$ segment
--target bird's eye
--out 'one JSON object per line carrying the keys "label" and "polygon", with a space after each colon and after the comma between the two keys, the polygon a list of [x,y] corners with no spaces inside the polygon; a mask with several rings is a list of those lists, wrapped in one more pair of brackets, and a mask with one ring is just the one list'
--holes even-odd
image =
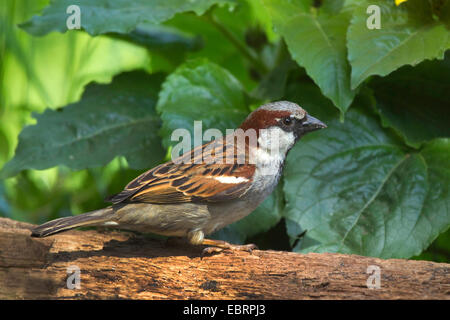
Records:
{"label": "bird's eye", "polygon": [[283,117],[283,121],[282,119],[284,125],[289,126],[293,123],[293,121],[291,117],[285,117],[284,119]]}

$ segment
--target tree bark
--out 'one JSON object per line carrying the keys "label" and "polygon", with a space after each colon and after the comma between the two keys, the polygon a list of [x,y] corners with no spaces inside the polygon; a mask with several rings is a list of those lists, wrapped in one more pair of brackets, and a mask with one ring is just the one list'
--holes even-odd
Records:
{"label": "tree bark", "polygon": [[[221,299],[450,299],[450,264],[421,261],[394,259],[386,260],[355,255],[323,253],[300,254],[289,252],[255,250],[251,253],[226,251],[215,255],[202,257],[202,247],[194,247],[187,244],[174,244],[131,233],[114,231],[71,231],[46,238],[30,238],[30,229],[32,225],[0,217],[0,299]],[[379,284],[376,280],[377,271],[368,272],[368,267],[379,270]],[[79,288],[76,287],[77,270],[79,270]],[[368,278],[371,285],[379,288],[368,288]]]}

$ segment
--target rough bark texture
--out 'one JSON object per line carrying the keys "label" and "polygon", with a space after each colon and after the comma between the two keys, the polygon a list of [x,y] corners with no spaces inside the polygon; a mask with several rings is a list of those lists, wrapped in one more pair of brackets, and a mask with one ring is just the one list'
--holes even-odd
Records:
{"label": "rough bark texture", "polygon": [[[115,299],[119,298],[134,299],[450,299],[450,264],[395,259],[385,260],[354,255],[332,254],[301,254],[286,252],[256,250],[252,253],[227,251],[211,256],[201,257],[201,248],[155,240],[129,233],[112,231],[71,231],[46,238],[30,238],[30,229],[33,225],[0,218],[0,299]],[[381,275],[380,289],[368,289],[367,284],[368,275],[367,268],[371,265],[379,266]],[[80,289],[67,289],[67,281],[73,273],[67,272],[69,266],[77,266],[80,270]]]}

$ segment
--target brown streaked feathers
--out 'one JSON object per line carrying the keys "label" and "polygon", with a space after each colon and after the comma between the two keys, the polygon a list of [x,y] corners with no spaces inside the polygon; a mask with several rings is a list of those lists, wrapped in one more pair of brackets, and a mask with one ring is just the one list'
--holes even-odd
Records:
{"label": "brown streaked feathers", "polygon": [[[197,147],[175,160],[160,165],[142,174],[130,182],[123,191],[106,199],[114,204],[121,203],[140,202],[156,204],[168,204],[192,202],[214,202],[230,200],[244,195],[251,185],[253,175],[256,166],[248,163],[248,149],[245,150],[246,155],[244,163],[239,163],[237,155],[242,153],[235,144],[225,149],[221,140],[226,141],[225,137]],[[219,177],[242,178],[237,182],[224,183]],[[227,161],[226,157],[232,161]]]}

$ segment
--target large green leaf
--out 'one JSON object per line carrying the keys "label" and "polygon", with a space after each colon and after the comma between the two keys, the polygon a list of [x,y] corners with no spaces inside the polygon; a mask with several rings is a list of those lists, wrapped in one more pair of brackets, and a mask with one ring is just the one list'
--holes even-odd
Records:
{"label": "large green leaf", "polygon": [[119,0],[54,0],[49,6],[44,9],[41,16],[34,16],[28,21],[22,24],[21,27],[31,34],[38,36],[44,35],[52,31],[67,32],[67,28],[66,21],[70,15],[66,13],[67,8],[72,5],[76,5],[80,7],[81,26],[85,31],[92,35],[96,35],[110,32],[125,33],[131,32],[141,23],[147,22],[152,23],[160,23],[169,19],[177,13],[189,11],[193,11],[199,15],[204,13],[208,8],[217,3],[219,4],[230,3],[228,0],[197,0],[193,1],[177,0],[137,0],[133,1]]}
{"label": "large green leaf", "polygon": [[91,84],[87,87],[82,99],[78,102],[56,110],[47,109],[44,113],[35,115],[38,124],[25,127],[19,136],[19,143],[14,156],[3,168],[0,176],[4,178],[14,175],[25,169],[43,169],[59,165],[64,165],[74,169],[80,169],[105,165],[116,156],[123,155],[127,158],[130,166],[136,168],[143,168],[155,165],[164,157],[164,151],[161,146],[157,133],[160,126],[160,120],[154,109],[159,89],[163,78],[162,74],[150,75],[143,72],[129,72],[115,77],[111,83],[107,85]]}
{"label": "large green leaf", "polygon": [[[203,59],[197,59],[186,62],[167,78],[162,87],[159,97],[157,109],[161,116],[163,123],[160,133],[163,138],[163,145],[167,147],[176,142],[171,142],[171,136],[174,130],[182,128],[187,129],[193,133],[194,121],[202,121],[202,129],[217,128],[225,135],[225,129],[235,129],[247,115],[248,111],[242,86],[228,71],[215,64]],[[194,135],[192,134],[191,142],[194,143]]]}
{"label": "large green leaf", "polygon": [[417,148],[423,143],[433,138],[440,137],[450,137],[449,115],[450,111],[450,55],[444,60],[425,61],[415,67],[405,66],[386,77],[373,79],[369,84],[374,90],[376,98],[376,105],[384,124],[397,130],[409,145]]}
{"label": "large green leaf", "polygon": [[207,17],[188,14],[180,14],[165,23],[166,24],[177,28],[186,32],[200,36],[203,42],[203,46],[200,50],[187,52],[188,59],[205,58],[221,66],[226,69],[231,73],[249,90],[255,86],[255,80],[251,75],[249,71],[250,68],[257,73],[262,71],[254,67],[238,47],[231,42],[229,37],[225,36],[223,32],[225,29],[241,46],[245,46],[245,35],[249,28],[267,24],[262,7],[254,2],[259,0],[250,0],[250,4],[245,0],[240,0],[232,10],[227,6],[219,7],[217,6],[212,9]]}
{"label": "large green leaf", "polygon": [[271,14],[276,32],[284,37],[291,54],[298,64],[304,67],[307,73],[321,89],[324,95],[331,99],[336,106],[340,109],[342,113],[346,111],[355,96],[355,91],[350,88],[350,66],[347,60],[346,35],[351,16],[351,10],[344,10],[334,15],[330,15],[325,12],[314,13],[309,6],[310,1],[299,0],[294,3],[277,0],[265,0],[264,3]]}
{"label": "large green leaf", "polygon": [[287,203],[285,213],[289,235],[295,240],[299,231],[306,230],[308,241],[301,241],[294,247],[295,251],[335,252],[350,253],[387,258],[408,258],[421,252],[442,232],[450,226],[450,139],[438,139],[426,144],[419,153],[405,148],[396,137],[381,127],[376,116],[368,112],[367,101],[371,101],[370,97],[355,100],[355,106],[348,112],[344,123],[340,122],[338,117],[329,114],[329,108],[321,104],[307,106],[310,113],[317,116],[327,124],[328,128],[304,137],[293,149],[288,157],[284,175],[285,179],[284,189]]}
{"label": "large green leaf", "polygon": [[[202,45],[201,38],[172,27],[159,24],[146,20],[142,22],[129,21],[135,26],[130,30],[126,29],[113,29],[115,28],[104,24],[102,31],[95,34],[104,34],[111,38],[124,40],[150,49],[152,53],[151,60],[152,70],[163,71],[172,71],[184,58],[185,51],[194,51],[199,49]],[[32,34],[41,36],[51,31],[51,25],[44,25],[37,28],[30,22],[19,25]],[[102,3],[96,2],[94,6],[102,6]],[[105,10],[115,10],[106,5]],[[85,11],[81,11],[81,16],[83,19]],[[67,18],[68,15],[64,13],[63,17]],[[72,32],[72,35],[81,33]],[[37,22],[38,26],[42,22]],[[60,4],[51,4],[55,6]],[[58,31],[66,31],[64,29]],[[41,20],[41,17],[36,18]]]}
{"label": "large green leaf", "polygon": [[201,36],[182,31],[172,26],[150,23],[140,23],[135,29],[130,32],[126,33],[110,32],[106,34],[109,38],[123,40],[149,49],[150,59],[150,69],[154,72],[163,72],[170,73],[180,64],[185,60],[187,52],[197,51],[202,48],[203,44]]}
{"label": "large green leaf", "polygon": [[0,126],[0,163],[3,163],[6,159],[8,157],[9,145],[7,137],[4,133],[4,128],[1,128]]}
{"label": "large green leaf", "polygon": [[270,101],[278,100],[284,96],[288,78],[290,72],[294,69],[296,65],[294,61],[289,58],[282,61],[276,66],[266,75],[262,79],[257,87],[252,91],[251,96],[261,100],[272,100]]}
{"label": "large green leaf", "polygon": [[447,231],[439,235],[435,241],[423,252],[420,255],[412,257],[412,259],[419,260],[431,260],[431,261],[447,263],[450,261],[450,229],[447,229]]}
{"label": "large green leaf", "polygon": [[166,54],[188,50],[198,50],[202,45],[201,38],[190,34],[169,26],[151,23],[142,23],[137,25],[135,29],[127,33],[120,33],[116,32],[108,33],[108,35],[133,42],[141,45],[153,50],[162,51]]}
{"label": "large green leaf", "polygon": [[[150,58],[148,51],[144,48],[121,41],[114,40],[107,37],[92,37],[83,32],[73,32],[66,34],[53,33],[42,37],[33,37],[16,26],[18,22],[29,18],[32,14],[41,10],[49,1],[45,0],[17,0],[15,1],[0,1],[0,65],[0,125],[8,141],[8,158],[12,157],[20,130],[26,124],[32,123],[31,111],[41,112],[47,107],[53,108],[69,104],[79,99],[86,85],[93,81],[104,83],[110,82],[113,76],[121,72],[148,67]],[[4,166],[4,157],[0,161],[0,167]]]}
{"label": "large green leaf", "polygon": [[[450,48],[450,33],[445,24],[448,17],[443,16],[439,19],[434,19],[429,2],[421,0],[410,0],[400,6],[396,7],[394,1],[374,0],[361,1],[359,6],[355,11],[347,34],[348,56],[352,69],[351,82],[352,88],[355,88],[371,75],[386,75],[400,67],[407,64],[414,65],[426,59],[443,58],[445,50]],[[369,16],[366,12],[369,5],[378,5],[381,10],[381,28],[369,30],[366,25]]]}

